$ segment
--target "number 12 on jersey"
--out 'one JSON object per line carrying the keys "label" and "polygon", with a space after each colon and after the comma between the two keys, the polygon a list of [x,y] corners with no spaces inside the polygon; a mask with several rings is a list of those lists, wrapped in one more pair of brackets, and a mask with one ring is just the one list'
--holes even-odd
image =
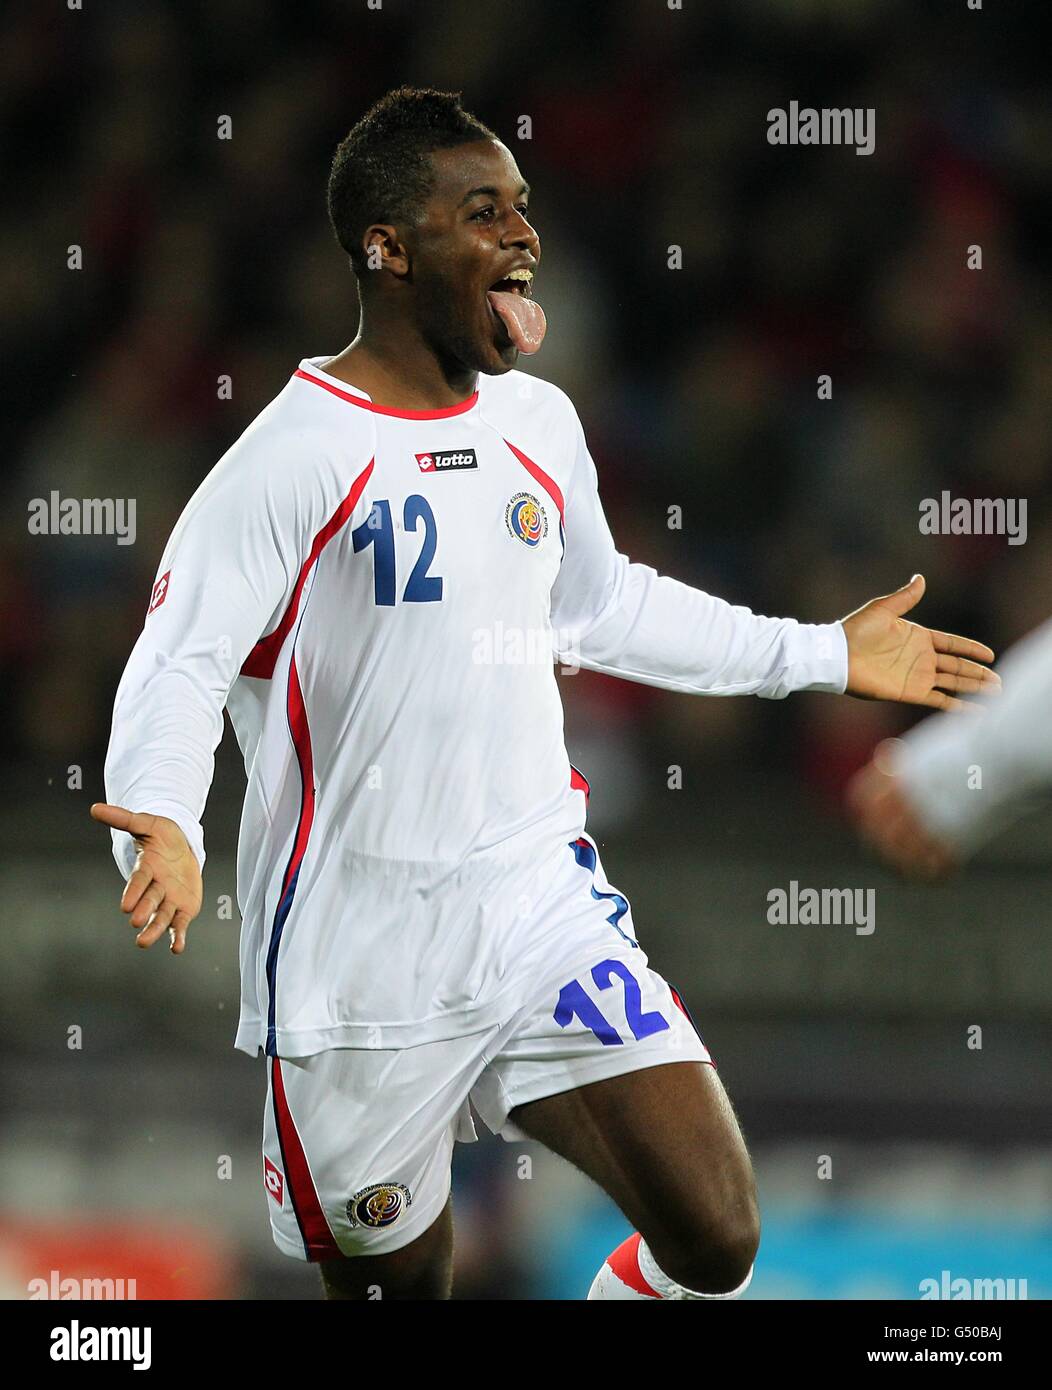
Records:
{"label": "number 12 on jersey", "polygon": [[[394,606],[396,601],[396,563],[394,533],[390,502],[387,498],[375,501],[366,520],[352,531],[353,550],[356,554],[374,545],[374,598],[377,606]],[[443,597],[443,579],[427,573],[436,553],[437,527],[431,507],[426,498],[417,493],[406,497],[403,510],[403,524],[406,531],[416,531],[421,520],[424,524],[424,537],[420,552],[409,577],[402,597],[404,602],[438,602]]]}

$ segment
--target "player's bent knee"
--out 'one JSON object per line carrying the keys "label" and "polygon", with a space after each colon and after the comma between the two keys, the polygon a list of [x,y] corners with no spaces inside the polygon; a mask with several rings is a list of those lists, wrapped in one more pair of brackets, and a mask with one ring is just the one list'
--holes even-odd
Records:
{"label": "player's bent knee", "polygon": [[685,1288],[700,1292],[718,1294],[739,1288],[747,1277],[757,1255],[760,1239],[760,1221],[758,1205],[751,1188],[719,1213],[698,1211],[677,1225],[674,1235],[662,1241],[646,1239],[663,1272]]}

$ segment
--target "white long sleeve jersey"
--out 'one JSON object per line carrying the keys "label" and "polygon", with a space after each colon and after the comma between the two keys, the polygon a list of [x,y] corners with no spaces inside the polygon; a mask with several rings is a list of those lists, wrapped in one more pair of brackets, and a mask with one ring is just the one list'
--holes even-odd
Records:
{"label": "white long sleeve jersey", "polygon": [[[109,801],[177,821],[203,866],[202,817],[227,707],[248,777],[238,848],[242,997],[236,1047],[288,1057],[353,1046],[397,1047],[476,1032],[509,1015],[510,994],[533,969],[540,971],[560,924],[537,922],[528,909],[555,861],[584,831],[587,786],[567,761],[554,658],[676,691],[780,697],[796,689],[844,690],[848,663],[843,628],[756,616],[628,560],[615,549],[598,497],[596,473],[571,401],[555,386],[518,372],[480,379],[477,393],[455,408],[418,412],[388,410],[322,370],[308,358],[192,495],[166,546],[143,627],[117,691],[105,777]],[[115,858],[124,876],[133,869],[136,848],[127,833],[113,832]]]}

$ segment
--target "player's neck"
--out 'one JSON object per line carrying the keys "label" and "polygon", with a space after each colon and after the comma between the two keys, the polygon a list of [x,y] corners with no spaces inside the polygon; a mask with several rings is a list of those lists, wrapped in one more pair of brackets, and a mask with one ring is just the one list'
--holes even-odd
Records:
{"label": "player's neck", "polygon": [[322,367],[325,372],[366,393],[375,404],[398,410],[423,410],[442,409],[459,404],[469,398],[477,388],[477,375],[475,371],[446,368],[415,330],[385,332],[381,342],[375,333],[368,333],[363,325],[354,341]]}

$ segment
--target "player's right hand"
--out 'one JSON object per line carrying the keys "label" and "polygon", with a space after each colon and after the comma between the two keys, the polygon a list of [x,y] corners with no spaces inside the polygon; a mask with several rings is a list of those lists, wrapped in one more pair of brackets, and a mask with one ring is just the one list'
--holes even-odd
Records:
{"label": "player's right hand", "polygon": [[165,817],[133,812],[123,807],[96,802],[90,809],[93,818],[111,827],[131,834],[138,849],[136,864],[123,892],[120,906],[138,933],[135,944],[144,948],[152,946],[167,929],[172,953],[180,954],[185,950],[187,927],[201,909],[203,888],[199,864],[183,832],[175,822]]}

